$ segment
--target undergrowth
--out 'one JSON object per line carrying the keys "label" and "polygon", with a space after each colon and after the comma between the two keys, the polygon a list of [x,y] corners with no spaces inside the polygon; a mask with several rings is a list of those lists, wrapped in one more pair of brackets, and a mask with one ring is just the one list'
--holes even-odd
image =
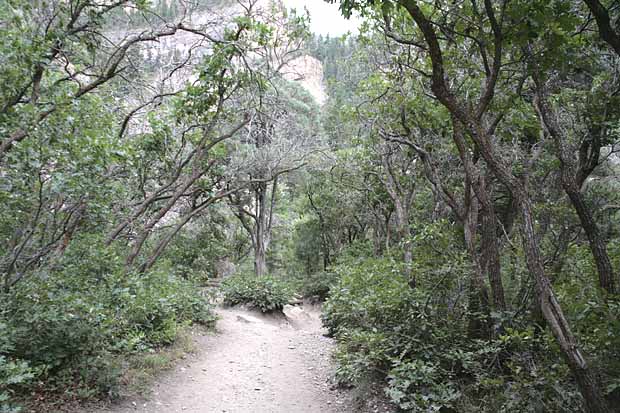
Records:
{"label": "undergrowth", "polygon": [[[323,322],[337,340],[337,377],[341,383],[356,384],[374,378],[384,381],[386,394],[401,410],[409,412],[521,412],[530,411],[577,412],[583,409],[581,397],[550,336],[523,325],[515,317],[504,323],[503,333],[485,340],[470,338],[464,318],[470,317],[463,302],[443,302],[443,291],[454,289],[454,284],[439,285],[419,268],[417,289],[410,288],[398,262],[389,258],[348,260],[334,267],[339,280],[324,305]],[[462,267],[452,274],[453,279],[467,276],[467,267]],[[442,271],[439,266],[434,272]]]}
{"label": "undergrowth", "polygon": [[337,283],[337,276],[334,272],[328,271],[324,271],[302,276],[295,282],[297,292],[305,298],[307,298],[322,302],[328,297],[331,289]]}
{"label": "undergrowth", "polygon": [[193,283],[174,276],[170,270],[165,268],[142,274],[123,271],[114,254],[91,250],[81,261],[71,260],[74,264],[64,266],[55,271],[33,275],[25,282],[17,284],[10,293],[0,297],[0,412],[12,412],[18,409],[16,400],[27,394],[30,400],[57,400],[59,404],[96,398],[114,399],[119,396],[121,379],[128,366],[125,360],[144,354],[156,354],[161,348],[174,343],[183,329],[191,323],[210,324],[216,320],[207,299]]}
{"label": "undergrowth", "polygon": [[263,312],[268,312],[280,310],[293,298],[293,290],[287,281],[268,275],[258,277],[254,275],[238,274],[225,279],[222,283],[221,288],[224,298],[225,305],[232,305],[245,304],[251,307],[259,309]]}

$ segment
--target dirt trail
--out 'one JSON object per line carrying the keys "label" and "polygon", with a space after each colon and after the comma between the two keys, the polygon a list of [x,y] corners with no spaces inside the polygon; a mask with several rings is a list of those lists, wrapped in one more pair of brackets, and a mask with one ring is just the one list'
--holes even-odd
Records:
{"label": "dirt trail", "polygon": [[332,381],[333,372],[330,357],[333,346],[332,340],[323,336],[318,309],[308,305],[304,308],[287,306],[284,316],[265,315],[240,309],[218,309],[221,318],[217,323],[216,334],[198,338],[198,345],[202,347],[197,357],[185,360],[172,372],[158,381],[149,400],[129,401],[101,412],[127,413],[132,412],[167,413],[180,412],[275,413],[323,413],[352,412],[348,396],[334,388]]}

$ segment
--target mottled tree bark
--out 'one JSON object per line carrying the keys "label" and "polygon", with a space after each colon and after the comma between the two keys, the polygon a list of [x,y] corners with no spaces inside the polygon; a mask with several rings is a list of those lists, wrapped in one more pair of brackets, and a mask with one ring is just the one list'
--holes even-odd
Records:
{"label": "mottled tree bark", "polygon": [[597,268],[599,281],[599,285],[602,289],[611,294],[617,293],[613,270],[605,242],[599,231],[598,226],[594,220],[591,210],[586,204],[582,193],[572,185],[563,183],[563,187],[569,198],[579,218],[581,225],[585,232],[589,242],[589,246]]}
{"label": "mottled tree bark", "polygon": [[503,284],[501,274],[499,239],[497,231],[497,219],[493,202],[491,198],[487,181],[484,176],[480,176],[478,184],[477,195],[480,201],[481,207],[481,243],[480,250],[482,267],[488,278],[492,294],[493,306],[496,310],[505,311],[506,305]]}

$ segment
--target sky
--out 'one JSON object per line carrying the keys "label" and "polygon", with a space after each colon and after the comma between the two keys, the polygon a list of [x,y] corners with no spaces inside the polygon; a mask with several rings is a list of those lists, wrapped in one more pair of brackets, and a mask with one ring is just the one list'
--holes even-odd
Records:
{"label": "sky", "polygon": [[311,31],[317,34],[327,35],[328,34],[333,37],[340,36],[350,31],[355,34],[361,22],[359,19],[353,16],[348,20],[342,17],[338,8],[338,4],[333,4],[327,3],[323,0],[283,0],[287,8],[294,8],[302,12],[305,6],[308,10],[311,18],[310,27]]}

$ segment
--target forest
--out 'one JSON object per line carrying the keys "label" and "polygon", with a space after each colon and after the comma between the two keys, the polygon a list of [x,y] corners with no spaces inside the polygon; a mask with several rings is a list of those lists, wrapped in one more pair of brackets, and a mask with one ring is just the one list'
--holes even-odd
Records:
{"label": "forest", "polygon": [[[335,380],[341,388],[375,389],[396,412],[620,412],[620,1],[611,0],[329,0],[342,16],[361,19],[359,33],[339,37],[312,34],[308,12],[290,10],[279,0],[0,0],[0,412],[74,411],[89,402],[122,400],[129,376],[154,363],[173,365],[175,361],[161,359],[194,328],[217,329],[220,307],[243,304],[264,313],[278,312],[299,299],[321,304],[323,325],[334,342]],[[324,100],[301,82],[310,72],[319,78]]]}

